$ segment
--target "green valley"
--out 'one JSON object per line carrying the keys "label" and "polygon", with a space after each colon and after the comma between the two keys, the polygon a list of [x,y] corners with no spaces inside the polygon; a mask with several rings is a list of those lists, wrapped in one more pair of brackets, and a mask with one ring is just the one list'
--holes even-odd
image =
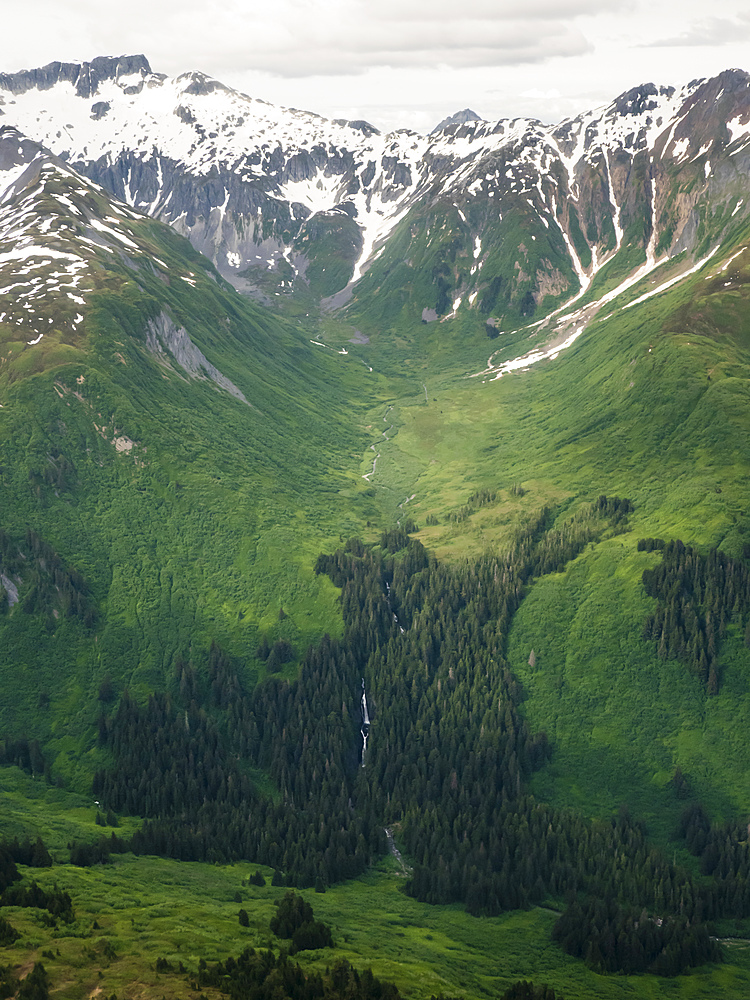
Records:
{"label": "green valley", "polygon": [[[747,504],[750,463],[750,232],[728,166],[699,208],[691,250],[676,247],[703,166],[664,171],[680,196],[658,243],[655,179],[645,206],[644,156],[620,185],[630,200],[623,216],[598,179],[579,170],[579,207],[530,200],[518,159],[483,152],[482,169],[456,168],[475,201],[435,182],[405,210],[357,283],[342,292],[365,244],[354,209],[309,214],[294,236],[281,212],[255,244],[266,265],[249,298],[178,232],[119,201],[11,128],[0,139],[17,175],[0,207],[0,822],[0,923],[0,995],[104,998],[323,995],[414,998],[557,997],[745,997],[750,989],[750,741],[750,525]],[[334,945],[289,952],[268,925],[286,891],[295,889],[331,929]],[[501,168],[512,181],[500,212],[476,194]],[[231,976],[252,963],[265,969],[263,987],[238,986]],[[394,186],[419,186],[403,163],[383,159]],[[569,184],[560,161],[545,174],[547,185]]]}

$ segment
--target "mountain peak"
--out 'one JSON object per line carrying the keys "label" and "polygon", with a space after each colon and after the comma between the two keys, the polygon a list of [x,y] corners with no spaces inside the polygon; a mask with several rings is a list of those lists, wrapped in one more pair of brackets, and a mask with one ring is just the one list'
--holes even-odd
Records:
{"label": "mountain peak", "polygon": [[639,116],[645,112],[655,110],[659,102],[659,98],[669,98],[676,92],[674,87],[657,87],[652,83],[647,83],[624,92],[615,100],[613,106],[617,113],[622,116]]}
{"label": "mountain peak", "polygon": [[485,121],[480,115],[468,108],[466,108],[444,119],[436,126],[431,130],[430,134],[434,134],[451,125],[458,125],[463,124],[469,121]]}

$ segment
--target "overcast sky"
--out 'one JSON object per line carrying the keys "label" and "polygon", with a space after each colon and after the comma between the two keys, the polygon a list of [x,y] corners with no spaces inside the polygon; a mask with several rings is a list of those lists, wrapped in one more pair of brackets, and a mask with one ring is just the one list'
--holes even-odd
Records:
{"label": "overcast sky", "polygon": [[54,60],[81,61],[97,56],[144,52],[155,71],[173,75],[197,68],[254,97],[332,117],[365,118],[382,129],[406,127],[426,132],[444,117],[467,106],[486,119],[532,115],[550,123],[606,102],[628,88],[647,82],[678,85],[734,66],[750,70],[750,11],[746,0],[473,0],[228,0],[218,3],[195,0],[131,0],[116,4],[92,0],[1,0],[0,71],[38,67]]}

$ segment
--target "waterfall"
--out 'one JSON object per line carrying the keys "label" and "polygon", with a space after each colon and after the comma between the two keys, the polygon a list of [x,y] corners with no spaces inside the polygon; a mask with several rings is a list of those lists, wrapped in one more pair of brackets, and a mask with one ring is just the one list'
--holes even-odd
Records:
{"label": "waterfall", "polygon": [[362,718],[361,731],[363,742],[361,756],[361,766],[365,767],[365,758],[367,742],[369,733],[370,723],[367,704],[364,678],[362,678],[362,686],[361,709]]}

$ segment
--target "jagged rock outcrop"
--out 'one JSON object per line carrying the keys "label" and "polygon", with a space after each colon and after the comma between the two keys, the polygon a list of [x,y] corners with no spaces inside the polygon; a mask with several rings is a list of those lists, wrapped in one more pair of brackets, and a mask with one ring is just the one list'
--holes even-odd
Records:
{"label": "jagged rock outcrop", "polygon": [[447,117],[440,122],[431,130],[430,134],[434,134],[441,131],[447,127],[453,125],[458,125],[463,124],[469,121],[485,121],[482,117],[470,109],[466,108]]}
{"label": "jagged rock outcrop", "polygon": [[62,83],[74,84],[76,96],[87,99],[96,94],[101,83],[105,81],[113,81],[121,86],[122,91],[129,95],[140,93],[145,78],[158,79],[152,72],[146,57],[142,54],[116,57],[98,57],[89,62],[80,63],[52,62],[43,67],[10,74],[0,72],[0,89],[15,95],[22,95],[31,90],[47,91]]}
{"label": "jagged rock outcrop", "polygon": [[185,329],[177,326],[166,313],[162,312],[148,323],[146,334],[146,347],[155,356],[159,362],[171,367],[167,354],[191,377],[199,379],[209,379],[222,389],[248,405],[250,404],[240,389],[207,360],[205,356],[194,343]]}

